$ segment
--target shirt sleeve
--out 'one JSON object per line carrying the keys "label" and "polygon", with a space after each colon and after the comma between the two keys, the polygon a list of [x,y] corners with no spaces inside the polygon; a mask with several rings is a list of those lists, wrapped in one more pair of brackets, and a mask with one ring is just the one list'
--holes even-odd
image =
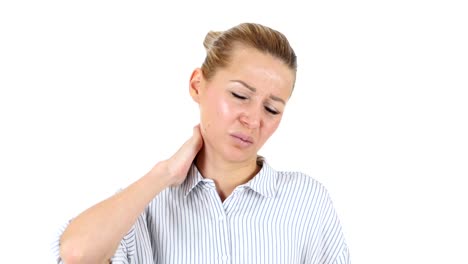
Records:
{"label": "shirt sleeve", "polygon": [[326,188],[321,183],[317,189],[317,194],[313,196],[316,203],[316,210],[310,211],[311,220],[314,220],[308,230],[308,242],[305,263],[328,264],[350,264],[351,262],[347,243],[346,243],[340,222],[332,201]]}
{"label": "shirt sleeve", "polygon": [[334,264],[351,264],[349,252],[347,245],[345,245],[341,252],[338,256],[333,263]]}
{"label": "shirt sleeve", "polygon": [[[114,255],[111,259],[111,263],[116,264],[129,264],[140,263],[144,264],[149,263],[153,263],[153,257],[151,244],[147,226],[146,216],[146,212],[143,212],[138,218],[136,222],[120,242],[118,247]],[[60,237],[68,226],[71,221],[70,219],[60,227],[58,231],[55,239],[52,244],[52,253],[56,260],[56,264],[64,264],[60,256]]]}
{"label": "shirt sleeve", "polygon": [[67,227],[71,221],[72,220],[68,221],[58,228],[57,233],[53,242],[52,243],[52,254],[55,259],[57,264],[63,264],[63,262],[60,256],[60,238],[64,231]]}
{"label": "shirt sleeve", "polygon": [[325,195],[323,217],[323,225],[321,237],[322,245],[322,250],[323,254],[321,263],[340,264],[351,264],[350,257],[348,247],[344,237],[341,224],[328,192],[326,192]]}
{"label": "shirt sleeve", "polygon": [[153,252],[151,244],[150,235],[148,228],[147,222],[146,211],[144,211],[138,218],[136,222],[129,231],[124,237],[121,241],[117,250],[113,257],[111,259],[111,263],[116,264],[150,264],[154,263],[153,256]]}

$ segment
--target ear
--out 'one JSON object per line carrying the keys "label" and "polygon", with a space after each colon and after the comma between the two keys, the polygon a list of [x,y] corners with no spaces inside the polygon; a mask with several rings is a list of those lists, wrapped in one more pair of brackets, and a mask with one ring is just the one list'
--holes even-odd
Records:
{"label": "ear", "polygon": [[196,68],[193,72],[190,78],[189,87],[190,94],[192,98],[195,102],[199,103],[200,99],[200,95],[202,84],[203,79],[203,75],[201,70],[200,68]]}

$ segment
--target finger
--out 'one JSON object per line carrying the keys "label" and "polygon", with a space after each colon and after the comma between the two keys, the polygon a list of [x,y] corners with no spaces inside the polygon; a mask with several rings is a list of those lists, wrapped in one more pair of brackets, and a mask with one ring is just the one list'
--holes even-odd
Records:
{"label": "finger", "polygon": [[196,133],[200,131],[200,126],[198,123],[195,127],[194,125],[193,132]]}

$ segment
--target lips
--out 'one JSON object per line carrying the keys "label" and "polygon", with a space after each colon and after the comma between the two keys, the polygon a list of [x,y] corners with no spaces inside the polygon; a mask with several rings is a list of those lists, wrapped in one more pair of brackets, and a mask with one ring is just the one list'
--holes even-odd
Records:
{"label": "lips", "polygon": [[242,133],[233,133],[230,135],[241,140],[246,143],[253,144],[253,138],[249,136]]}

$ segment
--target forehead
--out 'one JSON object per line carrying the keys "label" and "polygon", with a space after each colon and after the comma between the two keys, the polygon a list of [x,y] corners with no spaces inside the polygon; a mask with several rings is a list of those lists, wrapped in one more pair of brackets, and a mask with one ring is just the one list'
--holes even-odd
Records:
{"label": "forehead", "polygon": [[271,55],[252,48],[238,46],[233,51],[228,66],[223,69],[219,72],[224,78],[241,80],[256,88],[260,92],[267,92],[276,94],[286,100],[292,92],[295,76],[294,71],[289,68],[282,60]]}

